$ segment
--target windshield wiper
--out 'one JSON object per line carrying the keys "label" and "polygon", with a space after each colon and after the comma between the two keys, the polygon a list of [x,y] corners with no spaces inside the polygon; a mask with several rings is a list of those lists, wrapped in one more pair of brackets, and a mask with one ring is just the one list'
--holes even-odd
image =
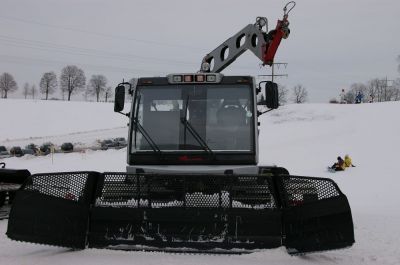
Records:
{"label": "windshield wiper", "polygon": [[[160,156],[162,153],[162,152],[156,143],[155,143],[147,132],[139,122],[137,117],[133,119],[133,123],[135,126],[135,130],[138,130],[143,136],[153,150],[155,152],[159,154]],[[139,95],[138,100],[136,107],[136,114],[138,114],[139,104],[140,104],[141,96],[140,97]],[[136,142],[136,133],[135,135],[135,144]]]}
{"label": "windshield wiper", "polygon": [[152,139],[147,132],[138,121],[136,117],[133,121],[133,123],[138,131],[142,134],[145,139],[153,150],[155,152],[159,154],[162,154],[162,152],[158,146]]}
{"label": "windshield wiper", "polygon": [[214,155],[213,151],[211,149],[191,124],[188,120],[187,118],[187,114],[189,102],[189,95],[186,100],[185,112],[185,116],[180,118],[181,123],[184,124],[184,142],[186,146],[186,130],[188,130],[195,139],[200,145],[203,149],[205,151],[210,155]]}

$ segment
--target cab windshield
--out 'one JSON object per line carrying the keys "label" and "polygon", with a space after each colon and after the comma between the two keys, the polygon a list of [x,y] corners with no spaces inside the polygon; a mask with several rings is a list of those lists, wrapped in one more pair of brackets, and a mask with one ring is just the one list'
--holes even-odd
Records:
{"label": "cab windshield", "polygon": [[209,148],[213,152],[223,151],[230,152],[249,152],[253,151],[254,126],[252,93],[249,85],[232,85],[213,84],[209,85],[177,85],[155,86],[138,86],[136,91],[133,128],[131,138],[132,144],[131,153],[156,150],[165,151],[203,151]]}

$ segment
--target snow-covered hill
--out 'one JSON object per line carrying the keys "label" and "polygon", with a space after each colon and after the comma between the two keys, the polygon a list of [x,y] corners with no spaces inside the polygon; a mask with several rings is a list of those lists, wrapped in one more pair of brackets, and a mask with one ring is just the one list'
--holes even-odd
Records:
{"label": "snow-covered hill", "polygon": [[[179,255],[175,254],[128,252],[90,249],[76,252],[61,248],[35,245],[10,241],[5,237],[6,221],[0,221],[0,264],[128,264],[300,264],[400,264],[400,231],[399,226],[400,210],[400,178],[397,163],[400,147],[400,121],[396,114],[400,112],[400,102],[349,105],[316,104],[288,105],[261,117],[260,163],[275,163],[285,167],[293,174],[333,178],[348,197],[352,209],[355,228],[356,244],[348,249],[308,255],[303,257],[290,257],[283,248],[262,251],[247,255],[236,256]],[[56,137],[62,142],[72,135],[86,135],[86,141],[90,141],[118,128],[120,134],[126,134],[126,119],[113,113],[111,105],[103,103],[33,102],[21,100],[0,100],[0,111],[2,118],[0,125],[0,144],[14,141],[16,143],[30,137]],[[126,149],[105,151],[92,151],[87,153],[57,154],[52,157],[35,157],[9,158],[4,160],[8,167],[27,168],[34,172],[44,172],[74,170],[124,171]],[[350,154],[356,167],[337,173],[328,173],[325,168],[334,162],[338,155],[343,155]],[[60,117],[66,116],[65,120],[60,123]],[[97,131],[94,135],[83,133]],[[24,125],[29,125],[29,130],[25,129]],[[44,106],[54,104],[53,108]]]}
{"label": "snow-covered hill", "polygon": [[34,100],[0,99],[0,144],[9,148],[13,146],[24,146],[30,143],[34,143],[40,145],[45,142],[49,141],[55,144],[60,145],[66,141],[77,143],[90,144],[99,139],[125,136],[127,120],[124,116],[113,113],[113,103],[75,102]]}

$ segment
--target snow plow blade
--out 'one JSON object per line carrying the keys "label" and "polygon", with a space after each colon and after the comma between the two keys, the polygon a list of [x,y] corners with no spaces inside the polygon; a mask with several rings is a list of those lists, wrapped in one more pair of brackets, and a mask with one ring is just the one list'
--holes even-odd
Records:
{"label": "snow plow blade", "polygon": [[7,233],[9,239],[81,249],[86,248],[145,249],[179,252],[206,252],[231,253],[286,246],[290,254],[304,253],[348,247],[354,243],[353,224],[349,205],[345,196],[332,180],[326,179],[291,176],[243,175],[156,175],[121,173],[69,172],[65,173],[43,174],[32,175],[18,192],[11,210]]}

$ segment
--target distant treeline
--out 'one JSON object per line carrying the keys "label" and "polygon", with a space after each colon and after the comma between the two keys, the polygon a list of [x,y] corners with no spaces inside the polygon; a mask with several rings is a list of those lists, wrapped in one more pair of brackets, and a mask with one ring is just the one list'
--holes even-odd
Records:
{"label": "distant treeline", "polygon": [[[98,101],[104,100],[105,102],[109,101],[112,94],[112,88],[108,84],[107,78],[101,74],[91,76],[89,82],[86,82],[86,77],[83,70],[74,65],[68,65],[63,68],[58,79],[54,71],[43,73],[39,83],[39,91],[34,84],[25,83],[22,89],[23,89],[22,93],[25,99],[29,97],[33,98],[38,97],[40,91],[42,97],[40,98],[47,100],[58,90],[60,90],[62,95],[62,100],[66,100],[70,101],[72,95],[82,93],[86,101],[90,97],[94,97]],[[18,89],[18,85],[12,74],[6,72],[0,75],[0,94],[1,98],[7,98],[10,93],[15,93]]]}

